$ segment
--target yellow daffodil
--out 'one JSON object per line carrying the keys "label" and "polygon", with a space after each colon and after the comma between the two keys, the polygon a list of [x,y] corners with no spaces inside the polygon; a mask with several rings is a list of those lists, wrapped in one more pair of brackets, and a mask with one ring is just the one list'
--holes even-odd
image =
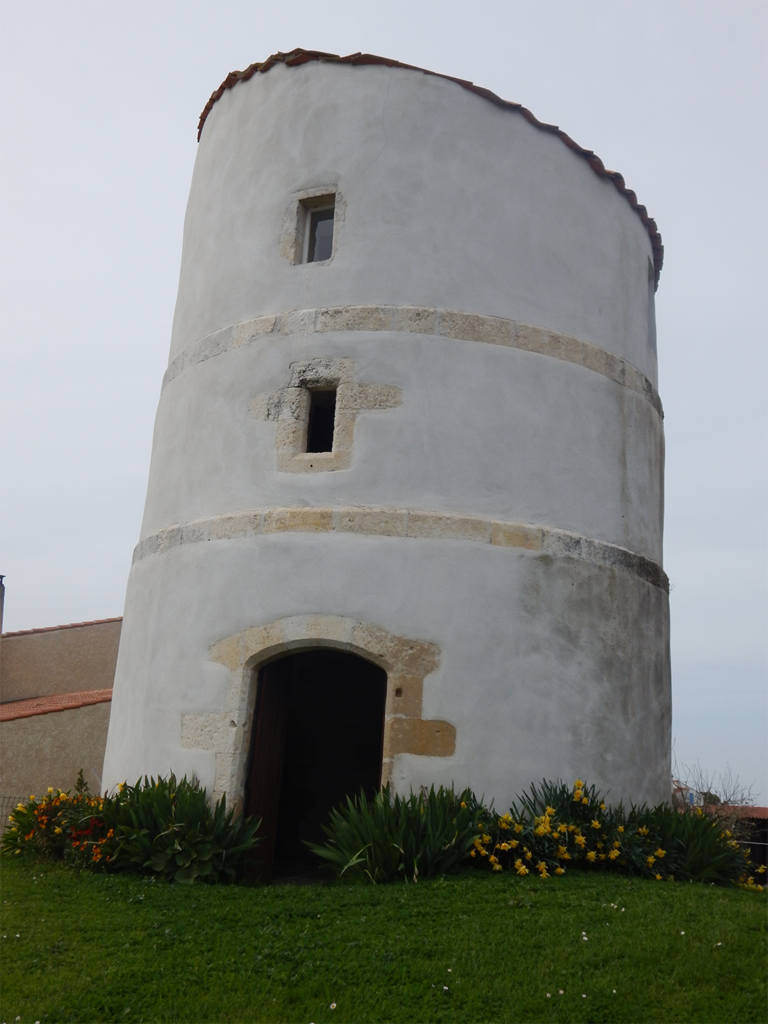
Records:
{"label": "yellow daffodil", "polygon": [[613,845],[614,849],[620,849],[620,842],[618,841],[614,841]]}
{"label": "yellow daffodil", "polygon": [[550,816],[551,817],[555,816],[556,812],[555,809],[548,806],[546,809],[546,814]]}
{"label": "yellow daffodil", "polygon": [[585,797],[583,798],[582,799],[582,804],[587,805],[589,802],[587,798]]}
{"label": "yellow daffodil", "polygon": [[599,808],[604,811],[606,809],[606,805],[604,803],[600,803]]}
{"label": "yellow daffodil", "polygon": [[558,866],[555,870],[555,874],[560,875],[564,874],[564,870],[562,867]]}
{"label": "yellow daffodil", "polygon": [[618,829],[619,834],[624,832],[624,826],[619,826]]}
{"label": "yellow daffodil", "polygon": [[576,844],[583,848],[586,844],[586,838],[580,835],[576,837]]}
{"label": "yellow daffodil", "polygon": [[519,844],[519,840],[510,840],[509,845],[512,849],[516,848]]}
{"label": "yellow daffodil", "polygon": [[658,880],[662,880],[662,876],[659,872],[655,875],[655,879]]}
{"label": "yellow daffodil", "polygon": [[526,851],[525,856],[525,857],[527,860],[531,860],[532,858],[532,854],[530,851]]}
{"label": "yellow daffodil", "polygon": [[510,844],[509,844],[505,842],[505,843],[500,844],[498,848],[502,850],[503,851],[508,851],[510,848]]}
{"label": "yellow daffodil", "polygon": [[660,848],[655,851],[655,856],[658,858],[663,858],[665,855],[665,851]]}
{"label": "yellow daffodil", "polygon": [[614,860],[620,855],[619,850],[614,849],[608,854],[608,858],[612,860]]}
{"label": "yellow daffodil", "polygon": [[596,859],[596,853],[593,851],[589,851],[587,854],[587,860],[594,862]]}
{"label": "yellow daffodil", "polygon": [[598,829],[602,826],[598,820],[592,820],[591,824],[591,828]]}
{"label": "yellow daffodil", "polygon": [[562,846],[562,845],[558,847],[557,856],[561,858],[565,857],[567,853],[566,847]]}
{"label": "yellow daffodil", "polygon": [[491,855],[489,858],[489,863],[494,864],[498,864],[498,859],[494,856],[496,855]]}
{"label": "yellow daffodil", "polygon": [[646,836],[648,835],[648,828],[644,826],[637,829],[639,835]]}
{"label": "yellow daffodil", "polygon": [[577,779],[574,784],[574,788],[584,789],[585,782],[579,779]]}
{"label": "yellow daffodil", "polygon": [[652,866],[655,862],[656,857],[652,856],[648,856],[646,860],[648,867]]}
{"label": "yellow daffodil", "polygon": [[503,869],[502,865],[499,863],[495,863],[492,870],[495,871],[502,871]]}
{"label": "yellow daffodil", "polygon": [[520,824],[516,824],[514,827],[515,832],[520,833],[523,831],[523,826]]}

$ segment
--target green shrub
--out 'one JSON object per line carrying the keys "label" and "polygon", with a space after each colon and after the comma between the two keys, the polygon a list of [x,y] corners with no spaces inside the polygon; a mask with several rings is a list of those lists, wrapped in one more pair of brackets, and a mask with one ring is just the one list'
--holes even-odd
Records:
{"label": "green shrub", "polygon": [[648,839],[652,845],[656,843],[667,851],[666,872],[680,879],[724,885],[754,886],[754,868],[749,859],[749,850],[743,847],[717,817],[705,814],[700,808],[681,811],[662,805],[652,810],[637,812],[640,825],[648,829]]}
{"label": "green shrub", "polygon": [[123,786],[118,793],[104,801],[103,815],[110,839],[106,845],[109,866],[116,869],[129,868],[154,872],[181,882],[191,882],[198,878],[213,882],[232,880],[244,864],[245,859],[258,843],[255,836],[259,823],[251,820],[234,822],[234,811],[226,809],[226,797],[222,796],[212,812],[205,791],[196,781],[178,780],[172,773],[167,779],[146,777],[134,786]]}
{"label": "green shrub", "polygon": [[457,797],[453,790],[442,787],[404,797],[392,794],[388,785],[370,799],[363,793],[332,811],[329,824],[323,828],[329,839],[324,845],[305,844],[340,876],[377,883],[401,879],[413,882],[449,872],[468,856],[475,835],[476,801],[469,789]]}
{"label": "green shrub", "polygon": [[35,853],[49,859],[63,860],[81,866],[159,874],[180,882],[191,882],[198,878],[211,882],[234,880],[257,843],[256,833],[259,823],[251,820],[234,820],[234,811],[227,811],[225,796],[211,810],[205,790],[198,782],[174,777],[139,780],[135,786],[122,785],[115,794],[101,798],[89,796],[81,774],[75,794],[50,791],[41,802],[32,797],[27,804],[20,804],[11,816],[11,826],[2,837],[3,854]]}
{"label": "green shrub", "polygon": [[79,866],[93,866],[101,860],[103,847],[107,842],[107,831],[102,817],[103,799],[90,795],[81,769],[74,794],[49,787],[46,795],[41,800],[32,795],[27,803],[20,803],[10,816],[10,825],[5,831],[0,842],[0,852],[6,855],[32,854],[49,860],[62,861]]}
{"label": "green shrub", "polygon": [[709,881],[714,884],[755,886],[748,854],[718,822],[700,812],[679,812],[663,804],[655,808],[633,807],[627,813],[621,803],[609,808],[595,788],[577,779],[572,789],[562,782],[543,781],[539,786],[531,786],[505,814],[497,816],[492,807],[481,810],[470,858],[477,864],[489,865],[495,872],[510,869],[523,876],[537,869],[542,878],[563,874],[569,868],[622,872],[649,878]]}

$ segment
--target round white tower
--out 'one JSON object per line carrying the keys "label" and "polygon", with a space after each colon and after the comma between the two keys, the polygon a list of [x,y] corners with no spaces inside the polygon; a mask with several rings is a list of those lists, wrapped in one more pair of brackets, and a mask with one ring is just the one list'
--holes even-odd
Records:
{"label": "round white tower", "polygon": [[586,778],[623,800],[659,802],[669,794],[671,716],[667,584],[662,561],[663,425],[658,395],[653,304],[662,251],[657,229],[618,174],[523,108],[462,82],[364,54],[346,58],[295,50],[227,78],[205,109],[188,207],[170,358],[158,410],[145,514],[128,586],[105,766],[105,786],[146,773],[185,772],[263,815],[267,828],[280,833],[289,803],[302,839],[341,794],[390,780],[399,791],[435,782],[471,786],[504,807],[522,787],[543,777]]}

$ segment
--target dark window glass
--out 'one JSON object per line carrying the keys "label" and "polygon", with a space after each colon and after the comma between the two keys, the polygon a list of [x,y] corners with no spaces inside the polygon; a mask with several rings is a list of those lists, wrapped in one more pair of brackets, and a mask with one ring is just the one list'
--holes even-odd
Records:
{"label": "dark window glass", "polygon": [[310,403],[307,440],[307,453],[328,452],[333,451],[333,442],[336,404],[336,390],[325,390],[323,391],[310,391]]}
{"label": "dark window glass", "polygon": [[319,210],[311,210],[310,215],[310,230],[307,257],[307,262],[321,261],[329,259],[332,255],[334,208]]}

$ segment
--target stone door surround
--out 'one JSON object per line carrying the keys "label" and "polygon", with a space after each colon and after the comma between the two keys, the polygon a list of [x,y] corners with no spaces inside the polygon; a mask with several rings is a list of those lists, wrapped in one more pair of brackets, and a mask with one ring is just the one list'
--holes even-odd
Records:
{"label": "stone door surround", "polygon": [[423,683],[425,677],[437,669],[440,658],[439,648],[431,642],[397,636],[376,625],[337,615],[300,615],[283,618],[264,625],[254,626],[214,643],[209,650],[211,660],[229,669],[231,678],[225,710],[182,715],[182,747],[215,752],[215,778],[213,800],[225,794],[231,806],[241,807],[244,790],[246,765],[250,744],[259,667],[285,654],[320,648],[332,648],[357,654],[383,668],[387,673],[382,775],[382,785],[391,780],[394,756],[407,753],[436,757],[449,757],[455,752],[456,730],[449,722],[422,718]]}

